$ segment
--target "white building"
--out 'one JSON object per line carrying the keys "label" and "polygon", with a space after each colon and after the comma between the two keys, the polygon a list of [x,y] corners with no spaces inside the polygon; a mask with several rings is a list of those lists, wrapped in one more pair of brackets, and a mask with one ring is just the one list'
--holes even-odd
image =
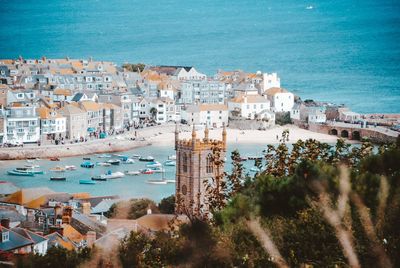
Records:
{"label": "white building", "polygon": [[7,134],[3,142],[7,142],[16,144],[29,143],[35,143],[39,141],[40,137],[40,129],[39,118],[36,112],[36,107],[30,106],[25,106],[21,107],[13,107],[7,108],[6,113],[6,120]]}
{"label": "white building", "polygon": [[181,83],[180,91],[181,95],[178,103],[185,104],[223,104],[225,100],[225,92],[226,88],[225,84],[219,81],[213,80],[188,80],[190,81],[185,81]]}
{"label": "white building", "polygon": [[199,72],[193,67],[181,67],[177,68],[175,73],[174,76],[179,80],[204,80],[208,77],[206,75]]}
{"label": "white building", "polygon": [[188,106],[184,109],[181,110],[181,119],[188,123],[190,125],[194,124],[197,125],[206,125],[210,127],[220,127],[224,125],[227,125],[228,121],[228,106],[221,104],[204,104],[200,105],[192,105]]}
{"label": "white building", "polygon": [[56,139],[60,137],[64,137],[66,133],[66,117],[63,116],[57,111],[53,109],[50,109],[46,107],[40,107],[36,109],[40,119],[40,126],[41,134],[43,138],[52,139]]}
{"label": "white building", "polygon": [[263,90],[264,92],[270,88],[275,88],[273,87],[279,88],[281,87],[280,80],[280,79],[277,74],[278,73],[263,73]]}
{"label": "white building", "polygon": [[233,112],[245,118],[254,119],[256,118],[261,120],[264,116],[266,111],[270,111],[270,102],[267,98],[257,94],[258,95],[241,95],[228,101],[228,106],[229,112]]}
{"label": "white building", "polygon": [[271,110],[275,112],[289,112],[292,110],[294,103],[294,94],[282,88],[273,87],[265,91],[265,93],[270,101],[271,101]]}

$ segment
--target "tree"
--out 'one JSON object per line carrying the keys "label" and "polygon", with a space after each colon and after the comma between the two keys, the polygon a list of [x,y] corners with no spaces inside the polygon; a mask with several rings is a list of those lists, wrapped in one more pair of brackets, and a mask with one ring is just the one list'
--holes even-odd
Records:
{"label": "tree", "polygon": [[128,216],[129,219],[136,219],[141,217],[147,214],[147,210],[150,208],[152,211],[152,213],[157,213],[158,209],[156,205],[153,200],[147,199],[132,199],[131,201],[130,208]]}
{"label": "tree", "polygon": [[146,65],[142,63],[132,64],[128,63],[126,63],[121,66],[128,71],[135,72],[142,72],[144,69]]}
{"label": "tree", "polygon": [[168,214],[173,214],[175,211],[175,196],[173,195],[170,196],[162,199],[159,204],[158,207],[161,213]]}

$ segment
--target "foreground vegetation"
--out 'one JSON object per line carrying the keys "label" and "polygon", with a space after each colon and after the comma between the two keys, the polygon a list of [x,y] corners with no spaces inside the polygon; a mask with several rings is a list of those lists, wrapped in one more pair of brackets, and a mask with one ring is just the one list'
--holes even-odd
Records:
{"label": "foreground vegetation", "polygon": [[[359,147],[351,147],[340,140],[332,147],[314,140],[298,141],[290,151],[285,143],[288,133],[284,131],[279,146],[269,146],[265,153],[265,161],[255,163],[263,170],[251,178],[245,174],[237,151],[232,153],[233,171],[225,176],[225,180],[214,180],[214,187],[207,187],[207,204],[211,210],[211,215],[189,215],[190,222],[182,225],[168,233],[162,232],[150,235],[142,233],[132,233],[121,242],[117,250],[118,263],[107,263],[108,267],[188,267],[297,267],[307,265],[314,267],[400,267],[400,230],[397,225],[400,221],[400,139],[397,144],[381,146],[375,150],[367,140]],[[215,148],[214,161],[219,164],[219,152]],[[166,202],[167,209],[171,210],[170,202]]]}

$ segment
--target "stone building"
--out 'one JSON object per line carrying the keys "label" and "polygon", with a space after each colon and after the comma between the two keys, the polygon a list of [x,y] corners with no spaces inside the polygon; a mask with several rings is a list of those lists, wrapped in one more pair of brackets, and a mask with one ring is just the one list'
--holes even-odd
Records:
{"label": "stone building", "polygon": [[221,150],[220,158],[224,160],[226,149],[226,130],[224,126],[222,136],[222,140],[213,140],[208,137],[209,132],[206,126],[204,133],[204,138],[199,140],[194,127],[192,133],[192,138],[188,140],[184,139],[180,141],[178,129],[175,130],[175,147],[177,159],[176,172],[176,213],[190,215],[204,215],[208,210],[206,202],[205,183],[210,182],[212,178],[216,178],[223,173],[224,169],[223,165],[218,167],[214,164],[213,157],[213,151],[214,145]]}

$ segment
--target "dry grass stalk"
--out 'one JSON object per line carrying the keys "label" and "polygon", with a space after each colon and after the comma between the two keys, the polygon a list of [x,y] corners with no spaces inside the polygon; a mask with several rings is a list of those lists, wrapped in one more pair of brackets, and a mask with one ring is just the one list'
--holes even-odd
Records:
{"label": "dry grass stalk", "polygon": [[259,222],[259,220],[253,220],[255,219],[248,221],[247,220],[247,225],[250,230],[253,234],[259,241],[262,245],[263,247],[270,256],[272,261],[279,267],[284,268],[289,267],[285,260],[284,259],[281,255],[278,249],[271,238],[267,231],[262,228]]}

